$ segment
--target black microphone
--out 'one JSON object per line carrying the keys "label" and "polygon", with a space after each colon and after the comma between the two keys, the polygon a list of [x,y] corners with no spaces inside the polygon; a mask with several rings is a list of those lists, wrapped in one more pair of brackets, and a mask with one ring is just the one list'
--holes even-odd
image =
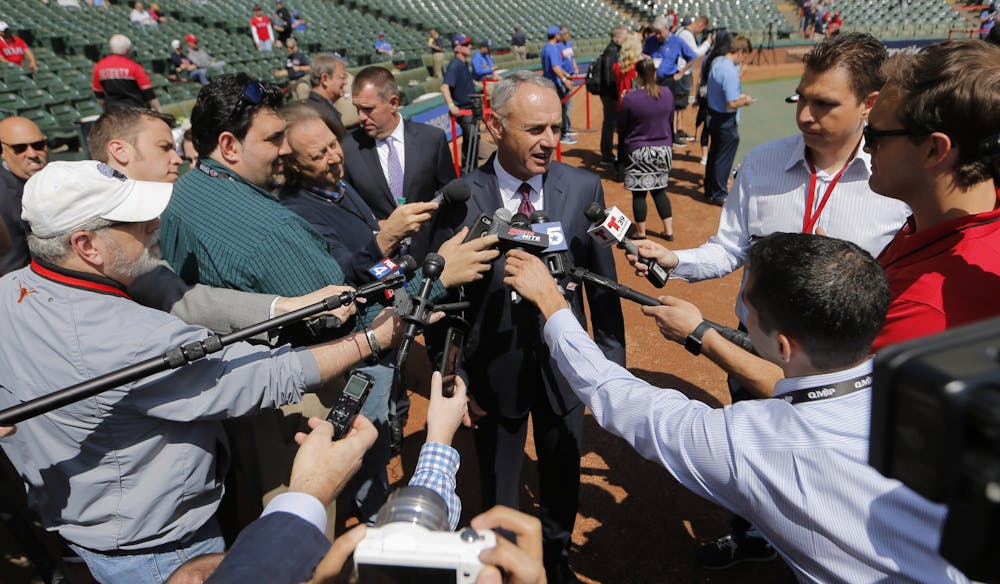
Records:
{"label": "black microphone", "polygon": [[[658,299],[648,296],[615,281],[604,277],[579,267],[573,267],[570,273],[571,277],[578,281],[585,280],[611,291],[621,298],[632,301],[645,306],[657,306],[661,305]],[[735,344],[741,348],[751,353],[756,354],[751,340],[748,334],[742,331],[705,319],[705,322],[725,339]]]}
{"label": "black microphone", "polygon": [[586,217],[592,222],[593,226],[588,232],[593,238],[604,245],[619,244],[628,253],[636,256],[639,262],[648,267],[646,278],[658,289],[664,287],[669,277],[669,272],[653,259],[641,257],[636,246],[627,238],[627,229],[620,228],[625,222],[632,223],[617,207],[612,207],[608,210],[602,209],[597,202],[592,202],[585,210]]}
{"label": "black microphone", "polygon": [[412,310],[409,314],[401,315],[402,319],[408,323],[404,332],[404,336],[397,355],[397,368],[402,368],[405,364],[409,348],[415,337],[419,327],[425,324],[431,304],[429,299],[432,287],[443,271],[445,264],[445,259],[437,253],[429,253],[425,258],[422,266],[423,280],[417,295],[411,298]]}
{"label": "black microphone", "polygon": [[[515,213],[510,222],[510,227],[518,229],[530,229],[529,217],[522,213]],[[513,287],[510,291],[510,299],[513,304],[518,304],[524,299]],[[525,250],[524,246],[516,245],[510,245],[508,249],[514,249]]]}
{"label": "black microphone", "polygon": [[471,194],[470,186],[467,181],[461,178],[456,178],[437,191],[434,196],[429,202],[447,205],[458,203],[462,203],[468,200]]}
{"label": "black microphone", "polygon": [[561,222],[551,222],[544,210],[536,210],[531,214],[530,219],[532,225],[535,230],[548,236],[550,245],[541,253],[540,257],[549,269],[551,275],[558,281],[568,275],[571,263],[566,252],[568,248]]}

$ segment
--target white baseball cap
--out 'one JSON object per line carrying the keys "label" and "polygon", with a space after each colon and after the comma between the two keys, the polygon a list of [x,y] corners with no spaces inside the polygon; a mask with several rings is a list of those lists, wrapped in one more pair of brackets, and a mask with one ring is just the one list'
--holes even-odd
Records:
{"label": "white baseball cap", "polygon": [[5,21],[0,21],[0,32],[4,32],[4,31],[8,30],[9,26]]}
{"label": "white baseball cap", "polygon": [[180,48],[181,44],[180,40],[178,39],[173,39],[171,42],[171,47],[172,49],[176,49]]}
{"label": "white baseball cap", "polygon": [[34,236],[45,238],[66,234],[90,221],[98,218],[123,223],[139,223],[157,219],[170,201],[173,184],[130,180],[122,173],[101,162],[89,160],[85,161],[52,161],[27,181],[24,188],[22,203],[22,219],[28,223]]}

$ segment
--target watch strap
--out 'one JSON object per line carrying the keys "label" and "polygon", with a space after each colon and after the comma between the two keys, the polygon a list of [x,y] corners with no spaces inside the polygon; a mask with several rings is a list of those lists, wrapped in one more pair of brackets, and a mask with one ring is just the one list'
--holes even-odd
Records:
{"label": "watch strap", "polygon": [[702,344],[702,339],[705,333],[712,327],[708,321],[703,320],[685,340],[684,346],[689,352],[696,356],[701,354]]}

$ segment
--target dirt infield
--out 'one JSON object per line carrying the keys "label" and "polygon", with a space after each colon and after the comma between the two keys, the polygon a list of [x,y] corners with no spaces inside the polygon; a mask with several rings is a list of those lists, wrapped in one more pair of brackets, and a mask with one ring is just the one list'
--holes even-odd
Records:
{"label": "dirt infield", "polygon": [[[782,561],[741,566],[722,572],[712,572],[695,567],[692,557],[699,544],[728,533],[729,512],[688,492],[663,468],[640,457],[628,444],[601,429],[588,414],[586,418],[580,507],[573,539],[570,562],[583,581],[595,583],[697,583],[794,582],[794,578]],[[729,402],[724,374],[706,359],[693,357],[680,346],[662,339],[653,322],[643,315],[637,305],[623,301],[627,340],[627,366],[633,373],[659,387],[670,387],[714,406]],[[705,203],[701,196],[701,149],[697,144],[675,152],[669,195],[672,202],[676,239],[671,245],[675,249],[694,247],[706,241],[717,230],[720,208]],[[578,92],[573,109],[573,123],[579,130],[579,143],[563,151],[563,161],[601,174],[608,204],[618,206],[631,216],[631,195],[614,179],[612,172],[599,166],[599,132],[601,116],[599,100],[591,100],[591,131],[586,130],[584,94]],[[735,326],[733,307],[742,271],[722,279],[695,284],[672,281],[662,292],[697,303],[707,318]],[[455,444],[463,456],[457,484],[464,506],[463,525],[480,510],[475,455],[470,433],[461,430]],[[413,395],[414,413],[407,426],[407,443],[402,459],[393,459],[393,478],[399,485],[412,469],[424,437],[425,395]],[[771,65],[749,67],[744,80],[769,79],[800,74],[801,64],[787,62],[781,49]],[[537,509],[537,476],[536,461],[529,435],[528,458],[522,478],[522,509]],[[648,282],[633,275],[620,251],[615,253],[621,282],[647,294],[658,294]],[[426,387],[427,370],[415,366],[411,374],[416,387]],[[651,204],[649,229],[659,231],[659,223]],[[693,135],[693,112],[682,126]]]}

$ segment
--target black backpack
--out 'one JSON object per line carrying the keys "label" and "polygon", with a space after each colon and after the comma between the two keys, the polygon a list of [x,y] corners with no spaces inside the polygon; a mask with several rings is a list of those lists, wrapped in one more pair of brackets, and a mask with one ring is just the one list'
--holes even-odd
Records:
{"label": "black backpack", "polygon": [[611,42],[596,60],[592,62],[588,70],[585,83],[587,91],[591,94],[596,95],[613,95],[617,93],[617,87],[613,71],[614,63],[618,61],[616,46]]}
{"label": "black backpack", "polygon": [[585,81],[586,90],[591,94],[596,95],[600,95],[602,91],[601,85],[603,53],[602,55],[593,61],[588,69]]}

